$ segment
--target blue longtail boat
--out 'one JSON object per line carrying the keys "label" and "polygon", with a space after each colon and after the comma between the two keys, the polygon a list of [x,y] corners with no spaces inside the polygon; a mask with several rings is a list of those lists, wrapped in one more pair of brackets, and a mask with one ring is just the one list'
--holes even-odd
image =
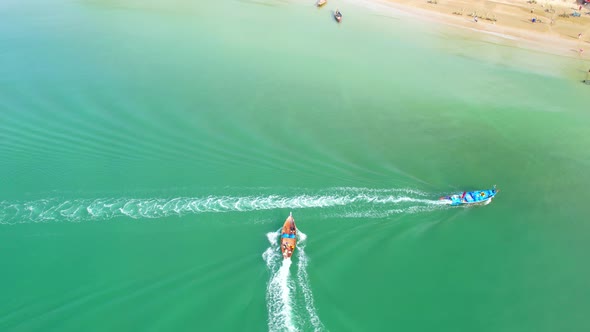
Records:
{"label": "blue longtail boat", "polygon": [[494,184],[493,189],[486,190],[466,191],[462,193],[455,194],[447,196],[440,197],[440,200],[447,202],[449,204],[454,206],[470,204],[487,204],[491,202],[491,201],[499,191]]}

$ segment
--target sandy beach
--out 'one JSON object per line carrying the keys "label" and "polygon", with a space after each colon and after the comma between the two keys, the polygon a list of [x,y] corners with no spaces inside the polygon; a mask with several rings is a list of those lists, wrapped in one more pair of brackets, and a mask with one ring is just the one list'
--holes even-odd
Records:
{"label": "sandy beach", "polygon": [[548,53],[586,60],[590,60],[590,4],[582,6],[581,1],[563,1],[552,0],[548,1],[504,0],[419,0],[385,0],[382,4],[390,6],[424,20],[477,31],[502,37],[508,41],[515,42],[519,46],[533,49]]}

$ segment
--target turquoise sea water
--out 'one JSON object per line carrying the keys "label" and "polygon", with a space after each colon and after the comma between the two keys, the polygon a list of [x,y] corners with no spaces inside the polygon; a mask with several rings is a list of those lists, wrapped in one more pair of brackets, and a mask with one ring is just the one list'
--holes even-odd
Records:
{"label": "turquoise sea water", "polygon": [[[366,3],[334,2],[319,10],[310,3],[277,0],[202,2],[176,1],[8,1],[0,3],[0,265],[0,331],[584,331],[590,327],[586,312],[590,304],[587,209],[590,159],[589,116],[590,90],[579,82],[590,63],[498,45],[498,37],[473,35],[414,21],[393,10],[372,10]],[[436,201],[443,194],[495,185],[501,190],[496,199],[485,207],[451,208]],[[300,231],[299,246],[291,263],[280,260],[276,233],[291,210]],[[329,15],[337,5],[345,14],[340,26]]]}

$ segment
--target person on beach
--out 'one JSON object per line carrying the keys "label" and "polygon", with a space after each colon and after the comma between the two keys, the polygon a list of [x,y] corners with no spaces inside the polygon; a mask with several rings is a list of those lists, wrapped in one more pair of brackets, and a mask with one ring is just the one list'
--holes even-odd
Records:
{"label": "person on beach", "polygon": [[581,39],[582,35],[582,33],[579,33],[578,35],[578,39]]}
{"label": "person on beach", "polygon": [[478,17],[476,16],[474,16],[474,20],[477,24],[478,21]]}

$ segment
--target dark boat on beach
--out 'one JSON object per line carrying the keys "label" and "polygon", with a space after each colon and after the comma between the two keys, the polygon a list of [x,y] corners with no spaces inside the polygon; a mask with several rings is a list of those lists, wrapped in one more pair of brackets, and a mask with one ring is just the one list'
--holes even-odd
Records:
{"label": "dark boat on beach", "polygon": [[340,23],[342,19],[342,14],[337,8],[336,11],[334,13],[334,17],[337,22]]}

